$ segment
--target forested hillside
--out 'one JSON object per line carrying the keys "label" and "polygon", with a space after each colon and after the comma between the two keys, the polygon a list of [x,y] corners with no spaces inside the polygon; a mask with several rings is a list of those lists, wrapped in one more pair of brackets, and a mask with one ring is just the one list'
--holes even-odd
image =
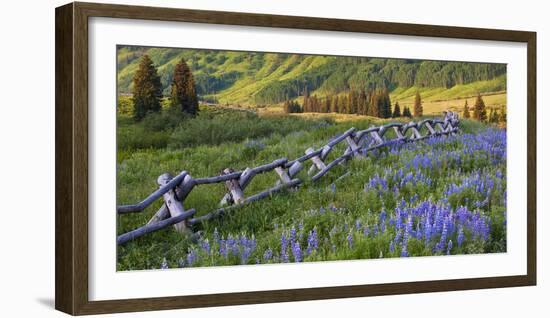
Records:
{"label": "forested hillside", "polygon": [[252,105],[280,103],[289,99],[302,95],[306,86],[309,93],[320,97],[338,94],[352,90],[386,88],[393,94],[399,94],[406,98],[405,92],[425,91],[432,88],[433,93],[455,87],[456,94],[448,98],[464,97],[463,92],[481,93],[502,91],[506,90],[506,64],[494,64],[428,61],[396,59],[321,56],[290,54],[262,53],[164,48],[130,47],[118,47],[118,89],[121,94],[132,93],[132,80],[138,66],[140,57],[147,53],[157,68],[161,79],[163,94],[169,96],[174,67],[181,58],[185,59],[194,75],[197,92],[201,99],[213,102]]}

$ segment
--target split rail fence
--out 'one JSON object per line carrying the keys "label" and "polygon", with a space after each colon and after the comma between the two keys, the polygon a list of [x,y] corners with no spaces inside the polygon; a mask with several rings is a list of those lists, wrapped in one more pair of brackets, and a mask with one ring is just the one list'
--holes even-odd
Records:
{"label": "split rail fence", "polygon": [[[186,170],[174,177],[168,173],[162,174],[157,180],[159,188],[137,204],[117,206],[117,214],[124,214],[141,212],[158,199],[162,198],[164,203],[146,225],[118,236],[117,244],[122,244],[144,235],[172,225],[179,232],[186,235],[192,234],[193,225],[204,222],[247,204],[270,196],[282,190],[299,186],[305,181],[296,177],[308,160],[311,164],[307,176],[313,181],[317,181],[328,173],[334,167],[354,157],[366,156],[368,152],[384,147],[397,144],[417,141],[436,136],[455,134],[458,130],[459,119],[456,112],[445,111],[442,119],[425,119],[419,122],[399,123],[393,123],[361,130],[351,128],[331,140],[325,145],[319,149],[309,148],[305,151],[305,155],[290,161],[285,158],[278,159],[270,163],[236,172],[230,168],[225,169],[221,175],[203,178],[193,178]],[[199,217],[195,217],[196,210],[192,208],[188,209],[184,208],[184,201],[191,191],[201,185],[223,183],[227,191],[220,203],[221,207]],[[265,173],[275,171],[279,179],[273,187],[249,196],[245,196],[244,191],[247,186],[256,175]],[[327,157],[336,145],[344,141],[348,144],[343,154],[330,162],[326,162]],[[395,138],[390,138],[385,134],[392,129],[395,133]]]}

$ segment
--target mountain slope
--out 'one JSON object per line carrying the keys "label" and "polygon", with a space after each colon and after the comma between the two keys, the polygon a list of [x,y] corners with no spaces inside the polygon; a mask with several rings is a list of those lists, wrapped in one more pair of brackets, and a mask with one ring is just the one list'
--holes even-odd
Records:
{"label": "mountain slope", "polygon": [[194,75],[198,93],[203,99],[223,103],[256,105],[277,103],[302,95],[306,86],[310,93],[321,96],[343,92],[352,89],[360,89],[388,87],[394,96],[407,98],[419,90],[451,98],[455,98],[473,94],[506,90],[506,64],[467,63],[375,58],[325,56],[273,53],[264,53],[186,49],[121,46],[118,50],[118,93],[131,93],[133,75],[137,69],[140,57],[147,53],[158,68],[165,96],[169,94],[174,66],[182,57],[188,63]]}

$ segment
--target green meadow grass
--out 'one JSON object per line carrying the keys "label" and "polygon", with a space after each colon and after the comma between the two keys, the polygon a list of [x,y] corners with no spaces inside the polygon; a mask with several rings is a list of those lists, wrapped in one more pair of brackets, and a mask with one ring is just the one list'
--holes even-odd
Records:
{"label": "green meadow grass", "polygon": [[[314,119],[267,117],[260,118],[247,112],[203,108],[200,117],[193,119],[179,117],[176,123],[168,124],[166,129],[157,128],[158,132],[150,133],[156,121],[165,122],[164,114],[149,118],[150,122],[136,124],[130,118],[119,116],[119,147],[117,159],[117,205],[130,204],[140,201],[157,188],[156,178],[166,172],[176,175],[184,169],[196,178],[218,175],[225,168],[244,169],[285,157],[291,160],[304,154],[305,149],[312,147],[316,149],[327,143],[330,138],[353,126],[361,129],[380,124],[380,120],[364,119],[351,122],[336,122],[322,118]],[[223,217],[199,225],[193,230],[200,231],[204,239],[214,242],[214,231],[223,237],[245,235],[256,239],[257,247],[250,259],[261,259],[265,249],[277,247],[282,232],[294,227],[303,227],[303,234],[317,228],[321,237],[331,237],[331,242],[322,245],[316,253],[308,256],[307,261],[389,257],[398,256],[398,251],[390,252],[387,245],[393,235],[390,231],[370,239],[362,239],[354,232],[354,248],[345,248],[347,238],[340,233],[330,234],[332,228],[351,226],[358,220],[365,224],[376,222],[380,210],[384,208],[390,211],[396,206],[399,198],[364,191],[365,183],[376,174],[381,174],[384,170],[402,167],[404,158],[382,151],[333,169],[317,183],[306,182],[295,191],[285,191],[263,200],[235,210]],[[194,242],[182,236],[171,227],[142,237],[118,247],[117,270],[133,270],[158,268],[165,259],[169,267],[175,267],[186,258],[190,250],[200,250]],[[199,217],[217,208],[226,191],[223,184],[197,186],[183,203],[186,209],[195,208]],[[409,198],[415,194],[423,198],[440,197],[447,181],[444,172],[450,172],[457,167],[449,166],[442,171],[424,171],[438,181],[434,187],[404,188],[401,194]],[[142,212],[117,216],[117,233],[122,234],[145,224],[162,204],[160,199]],[[254,177],[244,195],[254,194],[273,186],[278,179],[274,171]],[[234,257],[227,258],[204,255],[195,266],[227,265],[239,264],[239,260]],[[502,250],[502,243],[485,246],[473,242],[455,252],[460,253],[492,252]],[[462,174],[478,169],[493,173],[497,169],[484,161],[475,161],[461,169]],[[464,121],[461,127],[463,133],[482,131],[486,126],[472,121]],[[412,241],[410,250],[416,255],[433,255],[432,251]],[[345,146],[341,142],[328,157],[327,162],[342,154]],[[343,213],[315,214],[321,207],[337,209]],[[461,145],[455,141],[438,147],[460,149]],[[491,215],[498,219],[502,209],[495,208]],[[306,180],[308,165],[298,177]],[[347,171],[351,172],[346,178],[335,181]],[[129,141],[129,135],[142,142]],[[225,130],[231,138],[223,138]],[[410,156],[414,153],[405,153],[401,156]]]}

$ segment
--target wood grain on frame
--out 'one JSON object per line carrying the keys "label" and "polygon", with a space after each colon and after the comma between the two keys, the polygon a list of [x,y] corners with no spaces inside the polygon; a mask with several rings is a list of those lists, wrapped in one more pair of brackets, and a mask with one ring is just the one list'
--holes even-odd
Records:
{"label": "wood grain on frame", "polygon": [[[399,294],[536,285],[536,33],[532,32],[410,24],[288,16],[210,11],[74,2],[56,9],[56,90],[56,220],[56,248],[55,307],[59,310],[75,315],[232,305]],[[527,43],[528,80],[527,95],[528,118],[527,153],[528,202],[527,207],[527,275],[434,281],[346,286],[219,294],[97,301],[88,301],[88,73],[88,17],[123,18],[253,26],[404,35],[519,42]]]}

